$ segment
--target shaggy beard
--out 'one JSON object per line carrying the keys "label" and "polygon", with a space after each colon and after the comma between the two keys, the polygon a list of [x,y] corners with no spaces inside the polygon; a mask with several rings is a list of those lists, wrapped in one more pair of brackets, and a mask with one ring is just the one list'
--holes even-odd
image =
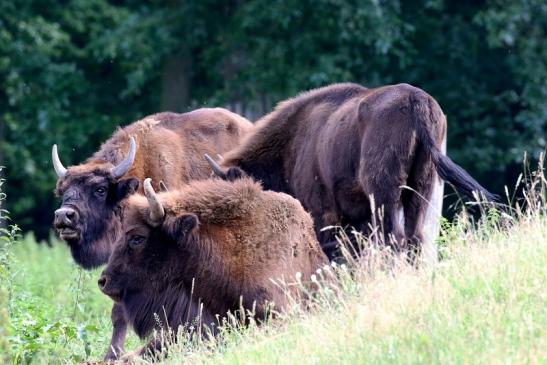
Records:
{"label": "shaggy beard", "polygon": [[159,330],[164,330],[171,329],[175,334],[179,326],[186,325],[195,331],[202,326],[214,331],[217,322],[214,316],[205,308],[200,308],[200,303],[190,297],[188,291],[183,288],[175,288],[171,287],[158,293],[147,293],[143,292],[127,293],[122,301],[128,319],[137,335],[142,339],[148,337],[154,329]]}

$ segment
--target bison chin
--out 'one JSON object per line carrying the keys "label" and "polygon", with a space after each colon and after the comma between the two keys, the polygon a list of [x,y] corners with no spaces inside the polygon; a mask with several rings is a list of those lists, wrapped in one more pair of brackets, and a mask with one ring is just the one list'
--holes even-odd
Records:
{"label": "bison chin", "polygon": [[80,237],[80,232],[76,229],[68,227],[65,227],[57,229],[58,234],[61,239],[67,242],[72,241],[79,241]]}

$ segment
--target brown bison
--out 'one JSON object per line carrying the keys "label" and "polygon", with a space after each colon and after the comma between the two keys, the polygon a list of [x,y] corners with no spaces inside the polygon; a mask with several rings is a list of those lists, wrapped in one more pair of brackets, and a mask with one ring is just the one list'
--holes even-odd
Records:
{"label": "brown bison", "polygon": [[[239,144],[243,136],[252,129],[252,124],[245,119],[222,108],[210,109],[199,109],[185,114],[165,113],[155,114],[119,130],[90,158],[83,164],[66,168],[61,163],[57,154],[57,147],[53,146],[52,154],[53,164],[58,176],[56,194],[62,198],[62,205],[55,213],[54,225],[60,236],[69,246],[76,262],[85,268],[92,268],[106,263],[111,252],[113,243],[117,241],[121,229],[117,213],[119,201],[138,190],[139,184],[147,176],[154,178],[158,184],[161,180],[171,189],[177,189],[193,180],[210,177],[210,169],[203,159],[203,153],[215,154],[230,150]],[[113,343],[106,358],[112,358],[121,350],[116,339],[124,337],[126,327],[122,312],[115,307],[112,313],[114,326]]]}
{"label": "brown bison", "polygon": [[62,207],[55,212],[54,225],[62,239],[67,242],[77,263],[86,268],[92,268],[106,263],[110,254],[112,242],[116,241],[119,222],[115,216],[115,209],[119,201],[136,190],[145,177],[153,177],[158,184],[162,180],[170,189],[175,189],[186,184],[192,180],[206,178],[210,175],[210,169],[203,160],[203,153],[217,154],[231,149],[238,145],[244,135],[250,131],[252,124],[238,115],[221,108],[199,109],[185,114],[163,113],[153,115],[120,129],[91,157],[85,163],[65,169],[58,158],[56,145],[53,146],[52,155],[54,166],[58,176],[56,194],[62,197]]}
{"label": "brown bison", "polygon": [[[265,189],[288,193],[298,199],[314,219],[316,231],[323,248],[331,258],[335,255],[332,231],[321,232],[322,227],[334,225],[347,226],[366,232],[371,221],[382,222],[386,242],[396,249],[418,249],[423,241],[422,227],[425,214],[437,174],[467,196],[471,196],[474,190],[491,200],[495,198],[466,172],[440,151],[446,128],[446,119],[438,103],[422,90],[407,84],[401,84],[370,89],[356,84],[346,83],[332,85],[307,92],[279,104],[275,110],[258,121],[253,132],[248,135],[241,145],[225,155],[221,167],[209,159],[215,173],[223,178],[232,180],[247,175],[261,181]],[[371,195],[380,211],[371,212]],[[404,212],[404,225],[399,221],[400,210]]]}
{"label": "brown bison", "polygon": [[[148,178],[144,183],[145,196],[133,195],[125,202],[122,211],[122,223],[124,235],[120,238],[98,283],[101,290],[124,308],[126,314],[136,333],[143,339],[155,329],[176,329],[182,325],[192,325],[196,328],[207,327],[214,333],[217,322],[229,312],[235,313],[240,309],[254,312],[256,319],[263,319],[272,304],[279,310],[286,306],[286,294],[271,279],[283,279],[290,283],[300,271],[304,284],[314,271],[328,262],[316,239],[311,218],[298,201],[288,195],[269,191],[263,191],[258,183],[246,177],[232,183],[217,179],[196,181],[176,191],[155,194]],[[136,353],[155,352],[161,348],[161,340],[155,339]]]}

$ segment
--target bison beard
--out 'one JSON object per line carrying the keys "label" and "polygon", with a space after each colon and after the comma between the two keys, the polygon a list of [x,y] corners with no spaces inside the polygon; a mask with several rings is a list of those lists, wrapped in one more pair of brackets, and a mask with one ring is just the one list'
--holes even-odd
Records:
{"label": "bison beard", "polygon": [[[440,107],[433,98],[420,89],[404,84],[368,89],[356,84],[336,84],[304,93],[293,99],[280,103],[275,110],[257,122],[254,130],[240,146],[226,154],[221,164],[213,169],[222,179],[233,180],[248,175],[263,183],[264,188],[287,193],[298,199],[314,219],[316,233],[323,248],[331,259],[338,255],[334,233],[321,230],[326,226],[351,227],[368,234],[371,222],[380,222],[384,232],[384,242],[396,249],[415,254],[419,253],[423,237],[422,228],[436,174],[467,196],[471,196],[475,190],[489,200],[497,198],[480,185],[464,170],[441,153],[440,149],[446,129],[446,119]],[[372,210],[370,196],[374,196],[376,209],[382,207],[382,213]],[[399,221],[401,209],[404,213],[404,226]],[[412,190],[401,188],[408,185]]]}
{"label": "bison beard", "polygon": [[192,293],[181,284],[177,286],[168,288],[159,293],[152,294],[141,292],[126,295],[123,300],[123,304],[127,319],[131,323],[136,334],[142,339],[146,338],[151,334],[154,329],[159,330],[176,329],[181,325],[191,326],[197,331],[199,327],[206,327],[214,335],[217,322],[216,318],[210,313],[199,303],[192,299]]}

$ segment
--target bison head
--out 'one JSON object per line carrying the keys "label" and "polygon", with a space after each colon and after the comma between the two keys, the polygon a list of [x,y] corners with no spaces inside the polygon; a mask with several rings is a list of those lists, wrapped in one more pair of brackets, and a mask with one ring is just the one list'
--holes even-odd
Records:
{"label": "bison head", "polygon": [[133,163],[136,152],[135,140],[131,136],[129,150],[126,157],[117,165],[113,165],[107,162],[90,161],[81,165],[65,168],[60,161],[57,152],[57,146],[53,145],[52,154],[53,164],[58,177],[56,188],[56,195],[62,198],[61,207],[55,211],[54,226],[60,237],[69,245],[73,257],[77,263],[85,268],[92,268],[106,263],[111,252],[111,245],[116,240],[120,225],[116,212],[120,201],[137,190],[140,181],[134,178],[122,178],[130,168]]}
{"label": "bison head", "polygon": [[[132,197],[124,204],[122,216],[122,232],[109,259],[108,263],[98,282],[101,291],[115,301],[123,304],[129,319],[138,335],[145,338],[155,326],[154,312],[171,325],[176,325],[184,316],[179,315],[181,310],[192,310],[189,296],[182,279],[187,268],[182,259],[186,256],[183,247],[191,238],[198,225],[198,218],[192,213],[169,216],[159,201],[150,183],[150,179],[145,179],[144,186],[146,200],[141,196]],[[197,313],[190,313],[185,317],[195,318]],[[173,314],[178,312],[178,316]]]}

